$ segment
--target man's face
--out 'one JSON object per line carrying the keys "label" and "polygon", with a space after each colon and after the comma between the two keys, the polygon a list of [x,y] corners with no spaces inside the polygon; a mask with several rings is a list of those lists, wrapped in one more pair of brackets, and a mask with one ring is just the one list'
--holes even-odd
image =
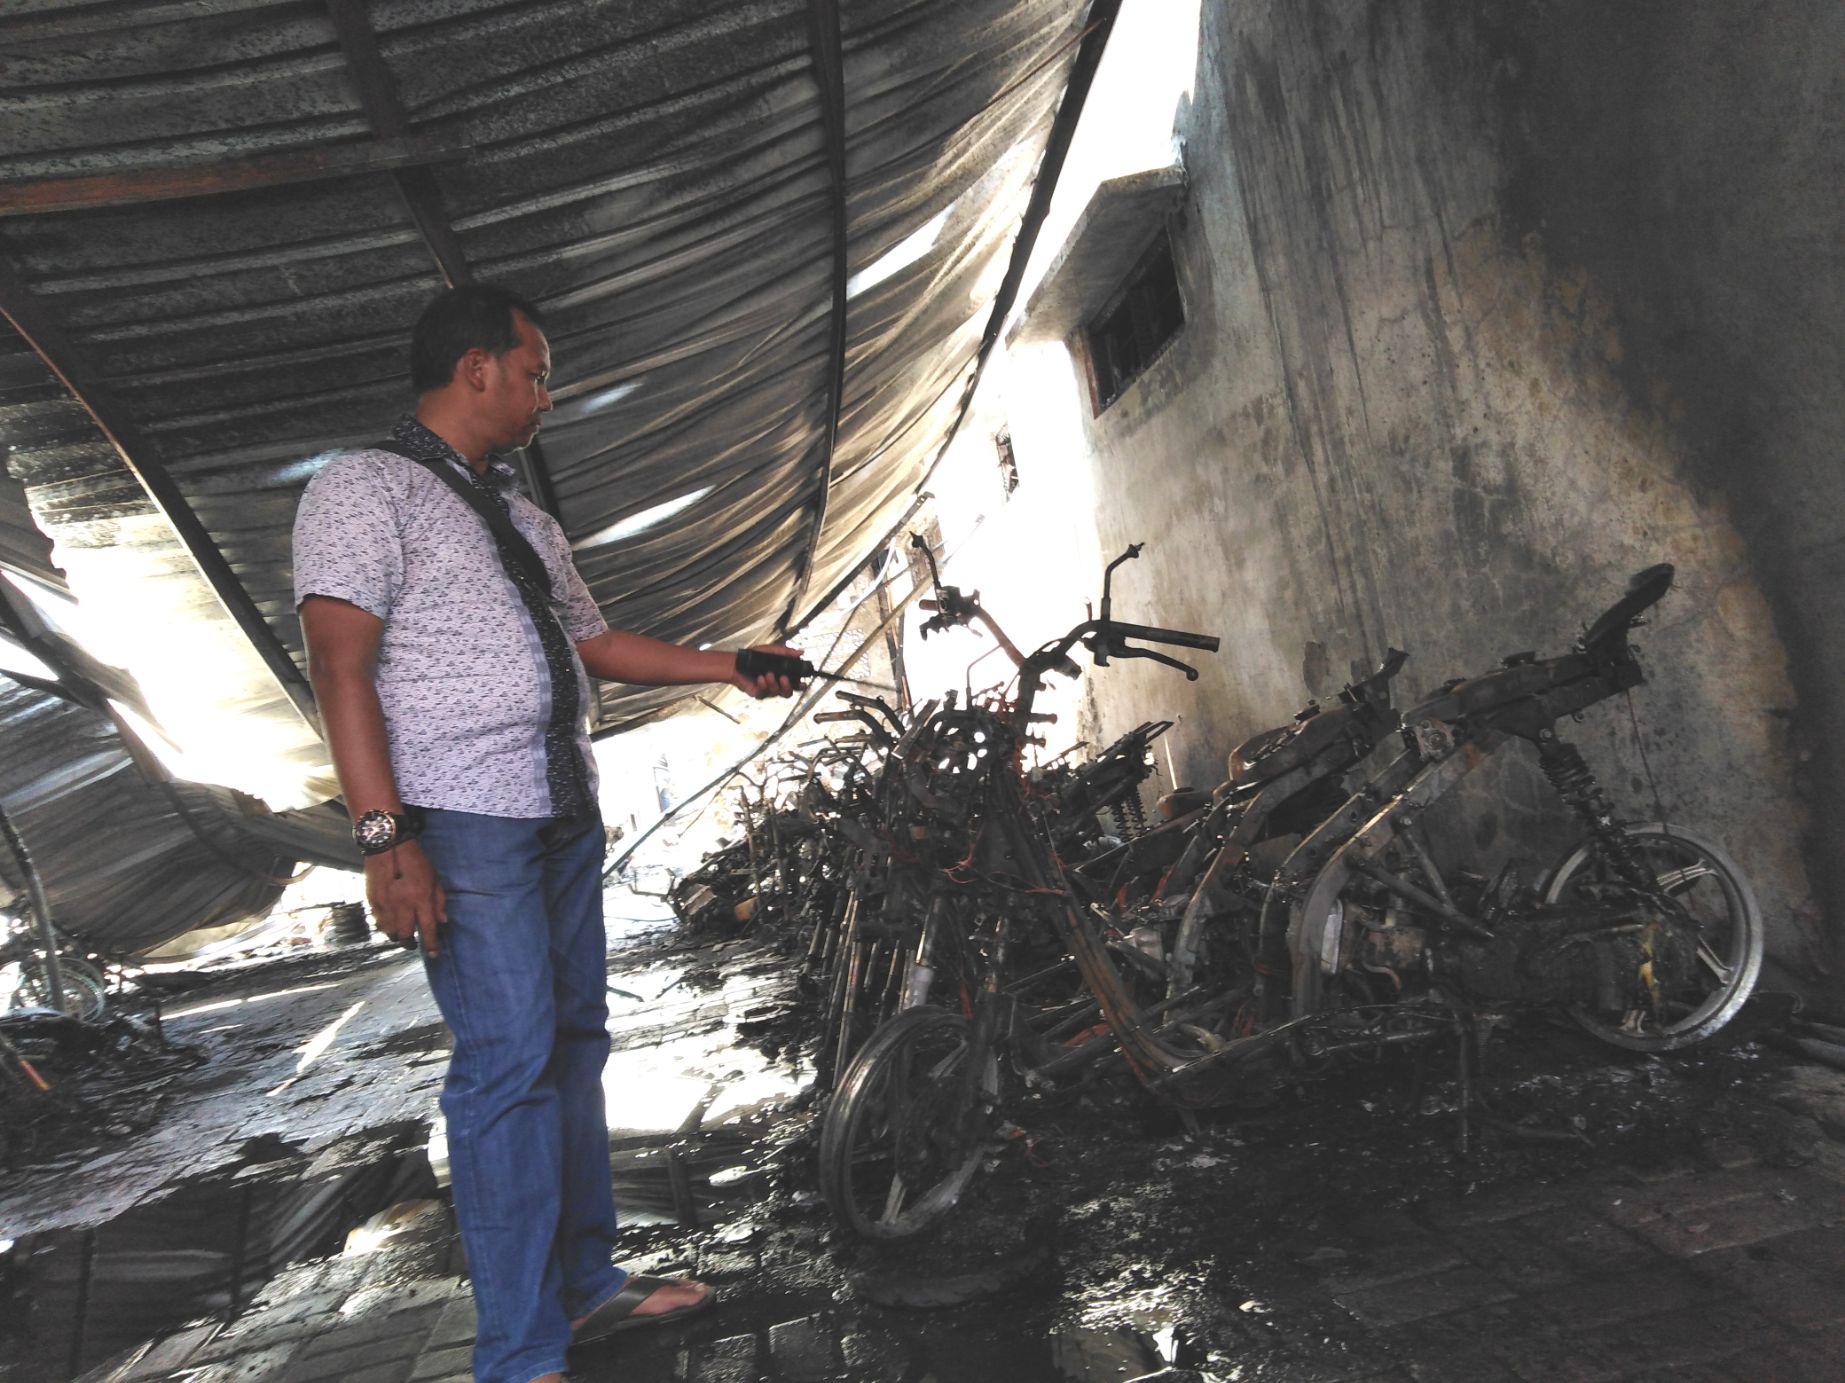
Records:
{"label": "man's face", "polygon": [[492,439],[491,451],[505,451],[528,446],[540,429],[543,414],[553,407],[547,386],[551,363],[548,343],[542,331],[522,315],[514,313],[519,343],[502,355],[488,358],[484,369],[482,406]]}

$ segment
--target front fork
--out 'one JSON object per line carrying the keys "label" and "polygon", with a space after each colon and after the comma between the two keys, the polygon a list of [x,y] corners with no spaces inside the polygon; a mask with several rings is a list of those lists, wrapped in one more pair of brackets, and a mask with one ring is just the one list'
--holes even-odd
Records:
{"label": "front fork", "polygon": [[1012,1001],[1001,991],[1009,942],[1010,918],[1003,913],[996,918],[989,960],[980,993],[973,1005],[972,1026],[967,1047],[967,1055],[958,1074],[953,1137],[958,1146],[986,1135],[985,1123],[989,1110],[980,1087],[987,1057],[1000,1039],[1002,1020],[1012,1012]]}
{"label": "front fork", "polygon": [[914,952],[904,978],[898,1005],[898,1012],[918,1007],[927,1002],[936,972],[936,950],[944,913],[947,907],[947,896],[938,889],[934,895]]}

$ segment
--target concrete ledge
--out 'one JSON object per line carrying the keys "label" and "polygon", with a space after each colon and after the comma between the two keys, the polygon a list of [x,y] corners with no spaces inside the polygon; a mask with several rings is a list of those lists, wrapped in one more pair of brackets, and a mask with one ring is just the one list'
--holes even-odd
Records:
{"label": "concrete ledge", "polygon": [[1008,336],[1008,344],[1061,341],[1098,310],[1121,285],[1185,191],[1185,169],[1176,165],[1108,180],[1099,185],[1026,306],[1025,313]]}

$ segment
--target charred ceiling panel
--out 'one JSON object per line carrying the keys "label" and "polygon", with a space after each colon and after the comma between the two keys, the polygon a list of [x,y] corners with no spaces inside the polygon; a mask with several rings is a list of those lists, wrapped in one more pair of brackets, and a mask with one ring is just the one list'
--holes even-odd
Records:
{"label": "charred ceiling panel", "polygon": [[[556,360],[556,411],[526,474],[568,531],[592,588],[612,622],[676,640],[733,645],[797,625],[887,536],[952,428],[1084,35],[1085,0],[762,0],[659,0],[643,5],[574,0],[320,0],[108,6],[28,0],[0,14],[0,251],[22,295],[64,335],[79,379],[129,420],[133,447],[117,447],[68,396],[28,402],[14,464],[47,531],[74,549],[129,546],[141,568],[188,586],[168,607],[216,619],[257,651],[203,693],[271,722],[309,792],[311,738],[295,706],[300,653],[287,554],[292,508],[320,453],[378,436],[408,400],[402,344],[407,322],[447,275],[509,282],[547,310]],[[600,728],[628,725],[671,703],[672,692],[605,688]],[[184,548],[193,521],[228,565],[228,577]],[[147,475],[170,480],[171,494],[150,505]]]}
{"label": "charred ceiling panel", "polygon": [[[0,804],[42,880],[55,926],[108,954],[125,954],[153,947],[193,928],[229,925],[266,912],[278,896],[295,861],[240,827],[244,818],[268,816],[262,805],[223,788],[173,782],[140,768],[109,717],[77,701],[0,674]],[[16,895],[25,891],[22,861],[0,845],[0,877]]]}

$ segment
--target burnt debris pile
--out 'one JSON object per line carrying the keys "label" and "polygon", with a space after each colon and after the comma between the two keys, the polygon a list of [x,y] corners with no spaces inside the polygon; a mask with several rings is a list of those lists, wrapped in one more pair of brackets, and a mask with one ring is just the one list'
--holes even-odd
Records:
{"label": "burnt debris pile", "polygon": [[204,1060],[195,1049],[171,1041],[162,1033],[157,1007],[137,1012],[116,1009],[88,1019],[44,1007],[26,1007],[0,1013],[0,1173],[28,1166],[79,1162],[92,1154],[101,1141],[130,1136],[158,1120],[166,1095],[178,1075]]}

